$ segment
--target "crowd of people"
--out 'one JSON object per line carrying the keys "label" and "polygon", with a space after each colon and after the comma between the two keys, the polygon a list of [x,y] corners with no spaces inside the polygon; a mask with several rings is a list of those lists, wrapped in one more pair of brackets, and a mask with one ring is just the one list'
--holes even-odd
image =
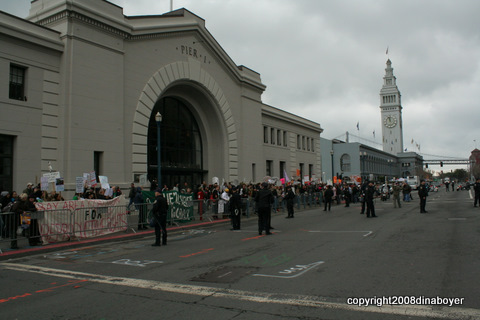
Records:
{"label": "crowd of people", "polygon": [[[393,197],[394,208],[401,208],[401,200],[408,202],[413,200],[411,187],[406,182],[395,182],[391,184],[378,184],[368,181],[362,184],[352,183],[345,183],[329,185],[322,183],[309,183],[303,184],[299,181],[285,185],[280,185],[269,183],[241,183],[235,186],[231,183],[211,184],[203,183],[196,186],[190,186],[186,181],[183,185],[177,184],[171,188],[182,193],[192,194],[199,215],[211,213],[214,219],[225,218],[231,218],[232,224],[232,230],[240,230],[240,224],[241,216],[249,216],[252,212],[259,216],[259,234],[263,233],[270,234],[270,214],[282,211],[287,213],[286,218],[294,218],[294,210],[302,208],[323,207],[323,211],[330,211],[333,205],[344,204],[347,208],[352,203],[362,203],[360,214],[366,214],[366,217],[376,217],[373,199],[378,198],[385,201]],[[24,212],[32,212],[36,211],[34,203],[38,201],[60,201],[64,200],[61,193],[41,191],[40,186],[28,183],[26,188],[19,196],[14,190],[12,193],[5,191],[1,193],[0,202],[0,208],[2,212],[14,212],[14,216],[3,215],[0,224],[2,232],[1,237],[12,239],[11,248],[17,248],[16,231],[21,224],[20,215]],[[139,211],[138,230],[146,230],[148,224],[146,211],[143,206],[145,201],[142,194],[143,188],[137,187],[132,182],[128,195],[129,201],[128,208],[133,204]],[[112,187],[113,192],[105,195],[105,189],[93,187],[89,188],[85,187],[84,192],[74,196],[74,200],[81,199],[111,199],[122,194],[120,187]],[[38,230],[35,219],[31,219],[30,227],[22,234],[29,238],[31,246],[39,243]],[[425,207],[428,190],[423,180],[419,187],[420,209],[421,213],[426,213]],[[155,192],[156,200],[165,191],[170,190],[166,185],[159,189],[156,184],[152,182],[152,188]],[[154,227],[167,234],[162,216],[162,223],[157,225],[153,222]],[[480,180],[477,180],[477,186],[475,190],[476,197],[480,198]],[[163,204],[161,211],[165,211]],[[160,243],[158,237],[156,244]],[[166,244],[166,238],[162,241]]]}

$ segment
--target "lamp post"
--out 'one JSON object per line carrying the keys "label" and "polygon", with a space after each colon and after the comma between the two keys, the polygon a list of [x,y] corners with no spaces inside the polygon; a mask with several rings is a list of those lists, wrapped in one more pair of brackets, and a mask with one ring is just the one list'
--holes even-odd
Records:
{"label": "lamp post", "polygon": [[330,152],[331,156],[331,168],[332,178],[332,182],[333,184],[334,176],[334,153],[333,148]]}
{"label": "lamp post", "polygon": [[157,125],[157,179],[158,187],[162,189],[161,174],[161,139],[160,141],[161,135],[161,126],[162,116],[158,111],[155,117],[155,118]]}

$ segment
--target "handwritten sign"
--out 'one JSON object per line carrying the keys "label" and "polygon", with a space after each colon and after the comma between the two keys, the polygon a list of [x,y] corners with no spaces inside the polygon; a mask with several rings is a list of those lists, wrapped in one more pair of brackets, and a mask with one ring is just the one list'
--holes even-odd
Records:
{"label": "handwritten sign", "polygon": [[55,183],[57,178],[60,178],[60,172],[48,172],[50,173],[45,173],[44,172],[43,177],[47,177],[48,181],[48,183]]}

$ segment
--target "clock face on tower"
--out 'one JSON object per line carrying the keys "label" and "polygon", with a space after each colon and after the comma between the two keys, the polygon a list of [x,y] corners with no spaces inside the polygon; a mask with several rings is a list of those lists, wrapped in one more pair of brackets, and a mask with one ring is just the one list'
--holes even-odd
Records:
{"label": "clock face on tower", "polygon": [[397,120],[395,116],[391,115],[390,115],[384,118],[384,125],[389,128],[392,128],[396,126],[397,124]]}

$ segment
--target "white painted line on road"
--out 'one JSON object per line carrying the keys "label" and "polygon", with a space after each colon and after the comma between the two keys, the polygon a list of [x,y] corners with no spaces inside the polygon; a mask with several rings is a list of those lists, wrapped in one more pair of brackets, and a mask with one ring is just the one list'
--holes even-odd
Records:
{"label": "white painted line on road", "polygon": [[307,232],[318,233],[366,233],[362,236],[366,237],[372,234],[374,232],[372,231],[323,231],[311,230]]}
{"label": "white painted line on road", "polygon": [[277,273],[284,274],[289,274],[287,275],[277,275],[257,274],[253,274],[253,276],[269,277],[276,278],[295,278],[307,272],[317,266],[324,263],[324,261],[319,261],[306,265],[297,265],[294,267],[280,271]]}
{"label": "white painted line on road", "polygon": [[354,305],[349,305],[345,303],[331,302],[325,301],[329,298],[314,296],[273,293],[252,292],[248,291],[193,285],[179,284],[148,280],[110,276],[42,267],[11,263],[0,263],[0,266],[6,269],[22,272],[30,272],[49,276],[72,279],[80,279],[102,284],[131,287],[175,293],[217,298],[223,298],[260,303],[274,303],[283,305],[302,306],[320,308],[327,308],[355,312],[364,312],[419,317],[441,319],[471,320],[480,318],[480,310],[471,308],[406,305],[400,306],[390,305],[362,307]]}
{"label": "white painted line on road", "polygon": [[448,220],[455,221],[460,221],[467,220],[467,218],[448,218]]}

